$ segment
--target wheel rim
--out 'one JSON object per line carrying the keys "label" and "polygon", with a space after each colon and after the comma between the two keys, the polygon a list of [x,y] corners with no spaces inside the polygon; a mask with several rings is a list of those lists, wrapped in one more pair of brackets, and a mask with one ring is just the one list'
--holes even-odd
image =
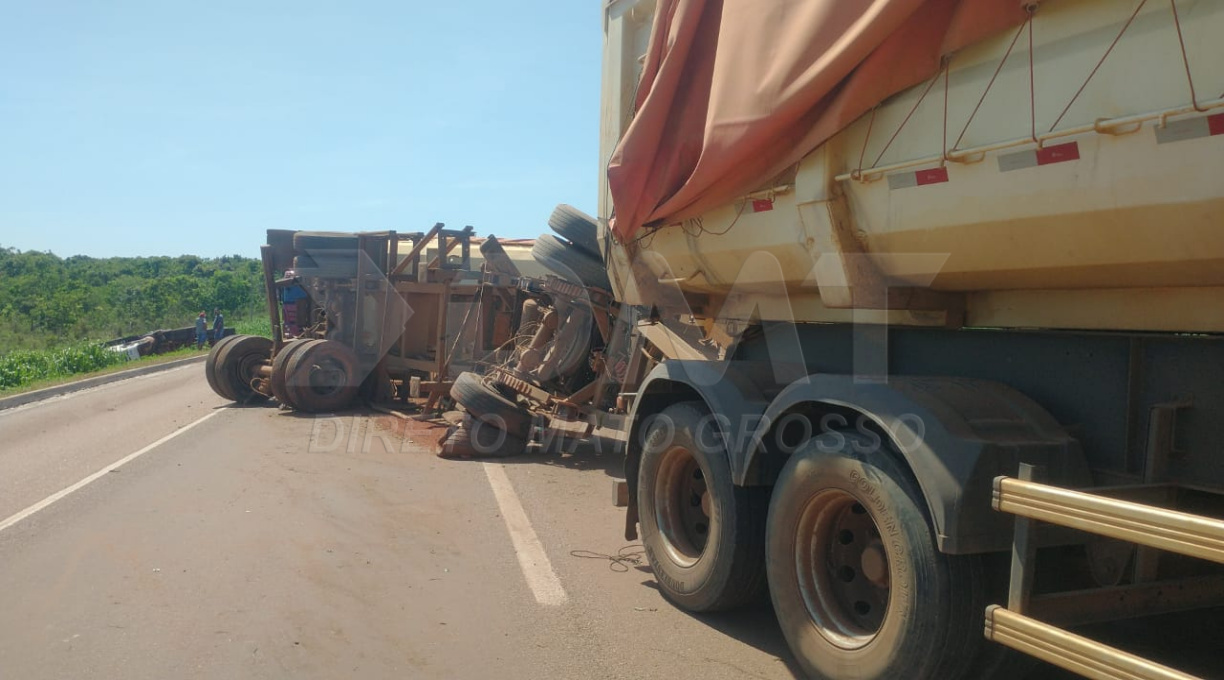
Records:
{"label": "wheel rim", "polygon": [[812,497],[803,510],[796,529],[795,552],[799,590],[813,624],[828,641],[843,649],[858,649],[872,641],[882,626],[890,595],[890,561],[877,525],[865,507],[849,493],[838,490],[825,490]]}
{"label": "wheel rim", "polygon": [[326,358],[311,363],[307,368],[306,386],[311,393],[320,397],[327,397],[340,393],[348,387],[349,378],[347,370],[343,363],[330,358]]}
{"label": "wheel rim", "polygon": [[654,492],[656,519],[665,549],[672,560],[683,567],[690,567],[699,560],[705,549],[713,524],[711,505],[712,499],[708,491],[705,473],[698,462],[686,448],[675,445],[661,456],[658,478]]}
{"label": "wheel rim", "polygon": [[245,389],[251,392],[257,392],[253,384],[255,380],[259,377],[259,369],[267,363],[267,356],[261,352],[252,352],[240,357],[237,367],[237,374],[241,381]]}

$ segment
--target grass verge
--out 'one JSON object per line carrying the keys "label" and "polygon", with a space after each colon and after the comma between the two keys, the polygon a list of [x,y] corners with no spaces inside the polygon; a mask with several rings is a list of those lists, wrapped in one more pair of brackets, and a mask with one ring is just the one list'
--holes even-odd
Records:
{"label": "grass verge", "polygon": [[237,320],[233,325],[236,334],[241,335],[253,335],[270,338],[272,337],[270,320],[265,316]]}
{"label": "grass verge", "polygon": [[[24,350],[0,354],[0,396],[8,396],[62,384],[86,378],[113,373],[137,367],[163,363],[201,354],[205,351],[188,347],[170,353],[144,357],[134,360],[127,360],[124,355],[108,350],[97,343],[87,342],[48,350]],[[271,337],[271,326],[267,317],[258,316],[234,321],[235,334]]]}
{"label": "grass verge", "polygon": [[93,377],[111,374],[135,368],[166,363],[196,356],[202,356],[206,354],[208,348],[197,350],[193,348],[184,348],[174,352],[158,355],[146,356],[136,360],[123,360],[119,363],[95,370],[71,374],[64,374],[38,379],[15,387],[0,388],[0,397],[5,397],[64,384]]}

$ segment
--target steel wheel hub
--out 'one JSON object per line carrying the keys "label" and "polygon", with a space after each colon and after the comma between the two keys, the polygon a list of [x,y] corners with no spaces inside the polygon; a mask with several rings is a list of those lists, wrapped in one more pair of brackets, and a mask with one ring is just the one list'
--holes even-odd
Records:
{"label": "steel wheel hub", "polygon": [[872,640],[883,623],[890,595],[890,574],[889,557],[875,522],[866,508],[847,492],[829,489],[816,494],[803,509],[796,527],[795,550],[798,585],[809,615],[817,628],[831,643],[844,649],[861,648]]}
{"label": "steel wheel hub", "polygon": [[655,518],[669,556],[676,563],[686,567],[695,564],[704,551],[711,528],[712,502],[707,486],[704,472],[697,461],[688,450],[680,446],[674,446],[663,454],[654,491]]}
{"label": "steel wheel hub", "polygon": [[347,377],[343,367],[335,365],[331,362],[326,361],[316,364],[312,364],[308,369],[307,385],[312,392],[319,395],[330,395],[345,387]]}

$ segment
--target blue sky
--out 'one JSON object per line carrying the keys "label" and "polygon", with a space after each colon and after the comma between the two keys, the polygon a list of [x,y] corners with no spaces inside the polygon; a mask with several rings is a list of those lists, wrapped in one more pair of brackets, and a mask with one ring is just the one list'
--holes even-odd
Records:
{"label": "blue sky", "polygon": [[594,213],[596,198],[601,29],[599,0],[472,0],[422,3],[415,0],[294,1],[0,1],[0,246],[92,256],[257,254],[266,228],[423,231],[437,221],[504,236],[527,237],[542,233],[554,204],[565,202]]}

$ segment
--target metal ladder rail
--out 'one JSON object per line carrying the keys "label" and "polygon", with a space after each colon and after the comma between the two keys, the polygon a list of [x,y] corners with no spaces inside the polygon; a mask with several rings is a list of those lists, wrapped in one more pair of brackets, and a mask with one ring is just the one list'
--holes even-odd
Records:
{"label": "metal ladder rail", "polygon": [[985,637],[1086,677],[1107,680],[1191,680],[1195,677],[1069,632],[1026,615],[1029,605],[1036,543],[1033,539],[1033,522],[1040,521],[1224,564],[1224,521],[1034,482],[1035,468],[1021,464],[1020,479],[1003,476],[994,479],[992,504],[995,510],[1017,515],[1008,607],[992,606],[987,609]]}

